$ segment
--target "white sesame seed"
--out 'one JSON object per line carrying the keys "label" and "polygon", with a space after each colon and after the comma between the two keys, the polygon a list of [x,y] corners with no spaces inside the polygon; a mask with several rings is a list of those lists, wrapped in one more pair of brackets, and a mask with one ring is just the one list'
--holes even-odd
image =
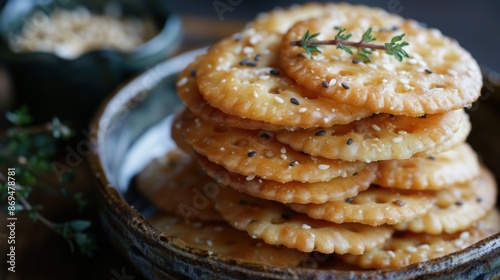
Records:
{"label": "white sesame seed", "polygon": [[227,80],[226,79],[222,79],[221,82],[222,83],[226,83]]}
{"label": "white sesame seed", "polygon": [[399,81],[404,84],[408,84],[409,82],[409,80],[405,78],[400,78],[400,80]]}
{"label": "white sesame seed", "polygon": [[250,37],[249,42],[250,44],[254,45],[258,43],[261,39],[261,37],[257,35],[253,35],[255,36]]}
{"label": "white sesame seed", "polygon": [[279,103],[284,103],[284,100],[281,98],[277,96],[275,96],[274,99]]}
{"label": "white sesame seed", "polygon": [[302,224],[301,228],[304,229],[311,229],[311,226],[307,224]]}
{"label": "white sesame seed", "polygon": [[330,58],[333,60],[339,60],[339,57],[334,55],[330,55]]}
{"label": "white sesame seed", "polygon": [[447,73],[453,76],[456,76],[458,74],[455,70],[449,69],[448,68]]}
{"label": "white sesame seed", "polygon": [[254,179],[255,177],[255,175],[248,175],[246,178],[247,181],[250,181]]}
{"label": "white sesame seed", "polygon": [[281,153],[284,154],[286,153],[286,148],[284,147],[283,146],[280,150]]}
{"label": "white sesame seed", "polygon": [[225,151],[225,147],[220,147],[219,150],[221,151]]}
{"label": "white sesame seed", "polygon": [[466,239],[470,238],[470,233],[467,231],[465,231],[460,234],[460,239]]}
{"label": "white sesame seed", "polygon": [[396,137],[392,139],[393,144],[394,143],[398,143],[402,142],[403,138],[401,137]]}
{"label": "white sesame seed", "polygon": [[435,252],[444,252],[444,248],[442,247],[436,247],[435,250]]}
{"label": "white sesame seed", "polygon": [[382,82],[383,83],[388,83],[388,80],[387,79],[383,79]]}
{"label": "white sesame seed", "polygon": [[270,50],[268,49],[265,49],[261,50],[261,53],[265,55],[268,54],[270,54]]}
{"label": "white sesame seed", "polygon": [[280,156],[283,160],[287,160],[287,158],[286,154],[281,154]]}
{"label": "white sesame seed", "polygon": [[243,52],[246,54],[251,54],[255,51],[254,50],[252,47],[246,46],[243,48]]}
{"label": "white sesame seed", "polygon": [[253,93],[254,97],[256,97],[256,99],[259,95],[255,90]]}
{"label": "white sesame seed", "polygon": [[188,78],[186,77],[181,78],[177,83],[178,88],[179,87],[183,86],[188,82]]}
{"label": "white sesame seed", "polygon": [[298,110],[299,113],[303,113],[307,111],[307,108],[303,107]]}
{"label": "white sesame seed", "polygon": [[424,250],[429,250],[430,248],[431,247],[427,244],[422,244],[424,245],[421,245],[418,247]]}
{"label": "white sesame seed", "polygon": [[381,129],[378,125],[374,124],[372,124],[371,127],[376,131],[381,131]]}
{"label": "white sesame seed", "polygon": [[326,170],[330,168],[330,166],[325,164],[320,164],[319,166],[318,164],[318,169],[322,170]]}
{"label": "white sesame seed", "polygon": [[233,86],[233,90],[237,90],[239,89],[235,86],[234,88]]}
{"label": "white sesame seed", "polygon": [[395,253],[391,250],[387,251],[388,255],[392,258],[395,258],[396,257]]}
{"label": "white sesame seed", "polygon": [[333,78],[334,79],[331,79],[328,85],[330,86],[334,86],[337,82],[337,80]]}
{"label": "white sesame seed", "polygon": [[404,84],[403,88],[404,88],[405,91],[409,91],[411,88],[408,84]]}
{"label": "white sesame seed", "polygon": [[400,135],[405,135],[409,133],[405,132],[407,131],[402,130],[398,131],[399,136]]}
{"label": "white sesame seed", "polygon": [[418,251],[417,250],[417,248],[413,246],[408,246],[407,248],[406,246],[406,251],[407,251],[411,253]]}
{"label": "white sesame seed", "polygon": [[242,46],[241,45],[237,45],[234,50],[234,53],[238,54],[241,53],[242,50]]}
{"label": "white sesame seed", "polygon": [[207,240],[206,242],[209,247],[213,246],[213,242],[211,240]]}

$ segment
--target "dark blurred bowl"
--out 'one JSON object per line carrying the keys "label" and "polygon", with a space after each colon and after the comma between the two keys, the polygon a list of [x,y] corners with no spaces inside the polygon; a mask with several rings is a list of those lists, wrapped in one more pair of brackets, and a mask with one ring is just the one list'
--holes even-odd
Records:
{"label": "dark blurred bowl", "polygon": [[[44,1],[36,0],[8,0],[0,12],[0,61],[6,65],[12,79],[16,103],[29,105],[31,112],[38,122],[47,121],[55,115],[64,120],[69,120],[77,127],[85,127],[94,111],[103,98],[121,83],[140,72],[166,59],[171,53],[177,49],[181,35],[181,22],[179,17],[171,13],[165,0],[117,0],[111,1],[89,0],[48,0]],[[121,5],[124,15],[141,17],[146,16],[151,17],[159,32],[156,36],[130,52],[121,52],[108,49],[102,49],[88,52],[74,59],[66,59],[49,52],[37,52],[17,53],[13,52],[9,45],[9,38],[15,34],[19,34],[24,23],[28,22],[36,10],[49,14],[57,9],[69,9],[79,6],[84,6],[93,11],[102,12],[105,3],[113,2]]]}
{"label": "dark blurred bowl", "polygon": [[[175,146],[169,134],[171,117],[181,105],[175,91],[175,74],[195,58],[203,49],[178,56],[158,65],[139,76],[121,89],[101,106],[91,126],[93,149],[90,159],[91,165],[99,183],[100,210],[103,226],[117,249],[127,256],[140,272],[149,279],[358,279],[496,279],[500,272],[500,233],[458,252],[435,260],[414,264],[401,269],[364,271],[349,271],[278,267],[247,262],[194,248],[187,245],[179,239],[163,235],[148,223],[147,218],[155,212],[155,208],[133,189],[132,178],[155,157],[162,155]],[[471,109],[471,118],[474,128],[470,139],[471,143],[499,179],[500,176],[500,151],[498,147],[499,131],[491,128],[491,122],[500,121],[500,106],[487,97]],[[498,88],[493,87],[484,96],[500,95]]]}

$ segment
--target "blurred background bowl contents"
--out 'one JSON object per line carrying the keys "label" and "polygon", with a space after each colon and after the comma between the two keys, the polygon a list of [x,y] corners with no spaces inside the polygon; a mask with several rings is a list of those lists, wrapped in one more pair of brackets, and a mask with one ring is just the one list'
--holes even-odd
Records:
{"label": "blurred background bowl contents", "polygon": [[150,17],[123,17],[119,5],[109,3],[105,6],[104,14],[95,14],[83,6],[79,6],[72,10],[57,10],[48,15],[41,11],[35,12],[22,28],[21,33],[12,37],[9,43],[14,52],[29,52],[36,51],[53,53],[63,58],[72,59],[90,51],[107,48],[125,52],[130,51],[152,38],[158,33],[158,29]]}

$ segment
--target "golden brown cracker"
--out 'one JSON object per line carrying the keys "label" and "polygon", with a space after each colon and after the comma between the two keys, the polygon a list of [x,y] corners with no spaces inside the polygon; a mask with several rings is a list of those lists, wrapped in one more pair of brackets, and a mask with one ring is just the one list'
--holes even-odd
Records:
{"label": "golden brown cracker", "polygon": [[398,230],[406,230],[414,232],[424,232],[430,234],[453,233],[464,230],[480,219],[495,206],[497,194],[497,187],[494,178],[490,172],[483,167],[480,172],[479,176],[470,182],[463,185],[455,185],[449,188],[438,191],[435,206],[424,215],[409,222],[393,225]]}
{"label": "golden brown cracker", "polygon": [[398,268],[410,265],[411,264],[434,259],[459,251],[471,245],[500,231],[500,216],[497,210],[493,210],[486,216],[465,231],[452,234],[445,234],[431,235],[422,233],[398,232],[382,246],[361,255],[351,255],[347,254],[340,257],[344,260],[349,263],[358,265],[363,268],[383,269]]}
{"label": "golden brown cracker", "polygon": [[433,205],[434,197],[433,193],[427,193],[415,191],[404,191],[392,189],[375,187],[372,187],[367,190],[359,193],[355,196],[343,201],[332,201],[320,204],[289,204],[293,210],[304,213],[313,218],[339,223],[359,223],[373,226],[377,226],[385,224],[396,224],[406,221],[410,221],[425,214]]}
{"label": "golden brown cracker", "polygon": [[375,8],[371,8],[361,5],[352,5],[345,3],[316,3],[306,3],[302,5],[295,5],[283,8],[278,8],[268,12],[260,14],[252,21],[248,24],[246,28],[253,28],[257,30],[264,30],[285,33],[297,22],[311,18],[320,17],[327,15],[333,17],[345,17],[347,11],[351,14],[368,13],[378,13],[387,14],[387,12],[381,9]]}
{"label": "golden brown cracker", "polygon": [[225,257],[230,257],[244,260],[248,262],[270,265],[288,267],[295,267],[308,258],[308,254],[284,247],[279,247],[267,244],[258,239],[253,239],[246,233],[235,229],[226,223],[222,222],[199,222],[187,224],[177,217],[169,214],[162,213],[154,216],[149,221],[152,225],[160,231],[162,235],[175,237],[180,239],[192,247],[208,251],[211,254],[215,253]]}
{"label": "golden brown cracker", "polygon": [[309,183],[303,183],[295,181],[284,183],[263,179],[256,177],[248,177],[228,171],[223,167],[209,161],[206,157],[199,155],[199,162],[202,168],[219,183],[231,186],[234,189],[252,196],[284,203],[323,203],[327,201],[343,200],[356,195],[369,187],[375,176],[376,168],[377,164],[369,164],[358,172],[352,176],[335,178],[325,182]]}
{"label": "golden brown cracker", "polygon": [[391,160],[378,162],[377,178],[374,183],[382,186],[401,189],[424,190],[439,190],[450,186],[454,184],[464,183],[471,180],[479,174],[479,162],[476,154],[468,144],[462,143],[453,149],[430,157],[411,158],[404,160]]}
{"label": "golden brown cracker", "polygon": [[304,252],[316,251],[329,254],[334,252],[341,254],[347,253],[356,254],[361,254],[368,250],[375,248],[389,238],[392,232],[388,226],[373,227],[359,224],[337,224],[325,221],[313,219],[305,215],[294,212],[282,204],[276,202],[253,197],[236,191],[226,187],[214,200],[217,209],[228,223],[238,229],[243,230],[253,237],[263,239],[265,243],[276,245],[280,244]]}
{"label": "golden brown cracker", "polygon": [[372,114],[367,110],[357,108],[323,98],[318,98],[315,94],[298,85],[283,73],[279,65],[279,52],[282,35],[264,31],[256,31],[252,29],[244,31],[238,38],[231,37],[223,40],[212,47],[200,63],[196,75],[196,79],[200,92],[210,105],[228,114],[265,122],[286,127],[290,129],[316,127],[327,127],[334,124],[347,123]]}
{"label": "golden brown cracker", "polygon": [[[435,114],[459,109],[472,104],[479,96],[482,85],[481,73],[478,65],[471,55],[454,40],[442,35],[440,30],[425,28],[415,21],[409,20],[403,21],[400,17],[386,13],[367,12],[352,15],[348,9],[344,16],[313,18],[295,24],[284,37],[281,50],[281,59],[283,70],[299,84],[321,96],[343,103],[375,112],[418,117],[427,114]],[[349,41],[359,41],[366,30],[371,27],[375,40],[373,44],[383,45],[397,35],[405,34],[403,39],[410,44],[404,48],[411,58],[400,62],[383,51],[376,50],[370,56],[371,62],[359,62],[355,48],[352,55],[334,46],[320,46],[321,54],[315,53],[310,57],[303,55],[303,48],[290,45],[290,41],[299,41],[308,30],[312,33],[320,33],[316,40],[333,40],[341,28],[346,28],[346,33],[353,34]]]}
{"label": "golden brown cracker", "polygon": [[462,121],[468,121],[466,113],[462,110],[458,110],[442,114],[429,115],[424,118],[379,114],[343,125],[336,125],[329,128],[276,132],[276,140],[289,145],[294,149],[315,156],[352,161],[357,160],[367,162],[394,159],[407,159],[416,153],[428,150],[452,138],[459,129]]}
{"label": "golden brown cracker", "polygon": [[[337,177],[347,177],[364,168],[366,164],[361,162],[346,162],[318,157],[314,157],[295,151],[288,146],[275,140],[272,133],[267,131],[254,131],[213,125],[204,121],[185,111],[173,125],[182,131],[185,140],[199,153],[207,157],[210,161],[223,166],[230,171],[247,176],[256,176],[268,180],[273,180],[283,183],[292,181],[309,182],[316,182],[327,181]],[[297,162],[294,166],[290,166],[290,162]]]}
{"label": "golden brown cracker", "polygon": [[162,211],[169,213],[173,213],[183,218],[186,222],[195,221],[222,221],[221,216],[215,209],[212,202],[209,197],[214,188],[219,188],[212,178],[206,175],[196,162],[188,155],[178,150],[173,150],[165,155],[155,159],[137,176],[137,188],[140,193]]}
{"label": "golden brown cracker", "polygon": [[220,110],[209,105],[204,99],[198,89],[196,82],[196,74],[198,66],[203,57],[199,57],[186,67],[179,75],[177,79],[177,92],[180,99],[191,112],[206,121],[216,124],[242,128],[255,130],[260,129],[273,130],[284,129],[284,127],[271,124],[266,122],[253,120],[248,118],[242,118],[238,116],[226,114]]}

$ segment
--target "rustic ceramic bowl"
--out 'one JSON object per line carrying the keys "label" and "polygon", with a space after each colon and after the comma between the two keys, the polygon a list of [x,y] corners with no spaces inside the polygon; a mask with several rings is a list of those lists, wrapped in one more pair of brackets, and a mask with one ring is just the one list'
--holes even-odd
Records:
{"label": "rustic ceramic bowl", "polygon": [[[126,85],[102,105],[91,126],[94,146],[90,161],[100,184],[99,189],[101,200],[101,214],[103,225],[110,239],[123,254],[128,257],[140,272],[150,279],[165,279],[202,278],[225,279],[239,278],[250,279],[268,278],[277,279],[470,279],[476,278],[489,279],[500,273],[500,234],[495,235],[461,251],[438,259],[412,265],[402,269],[378,271],[348,271],[301,268],[287,268],[251,263],[197,249],[187,245],[179,239],[166,237],[148,223],[147,218],[155,212],[155,208],[140,196],[134,189],[129,187],[133,178],[152,158],[163,154],[174,146],[169,137],[169,118],[181,105],[175,94],[174,80],[177,72],[204,50],[196,50],[171,59],[149,70]],[[499,89],[491,86],[480,102],[471,109],[471,117],[474,127],[470,140],[485,162],[493,170],[498,178],[500,174],[500,154],[498,130],[491,129],[491,124],[500,120]]]}

